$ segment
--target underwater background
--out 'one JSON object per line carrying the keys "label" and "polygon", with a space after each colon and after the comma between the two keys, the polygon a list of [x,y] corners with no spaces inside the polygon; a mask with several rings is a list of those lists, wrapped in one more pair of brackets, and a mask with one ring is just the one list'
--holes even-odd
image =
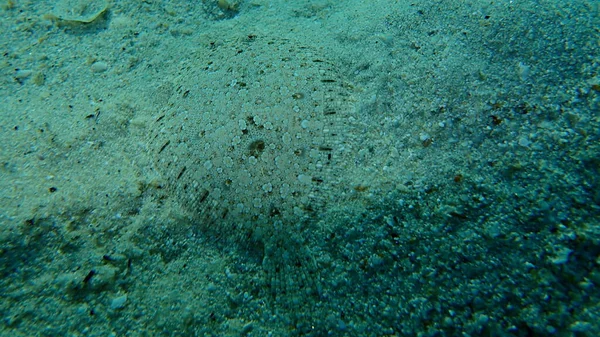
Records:
{"label": "underwater background", "polygon": [[0,336],[600,336],[600,1],[370,0],[170,0],[0,0]]}

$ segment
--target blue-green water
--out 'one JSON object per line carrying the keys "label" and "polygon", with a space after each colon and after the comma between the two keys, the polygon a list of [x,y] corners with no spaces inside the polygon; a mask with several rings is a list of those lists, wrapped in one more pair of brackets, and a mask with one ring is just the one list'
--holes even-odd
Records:
{"label": "blue-green water", "polygon": [[147,1],[64,0],[45,2],[2,0],[0,82],[0,336],[600,336],[599,132],[600,128],[600,17],[598,1],[347,1],[312,0],[291,2],[259,0]]}

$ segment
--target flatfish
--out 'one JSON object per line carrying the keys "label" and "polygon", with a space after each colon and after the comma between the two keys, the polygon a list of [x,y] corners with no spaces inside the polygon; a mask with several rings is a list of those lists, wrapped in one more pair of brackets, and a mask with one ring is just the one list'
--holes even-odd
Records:
{"label": "flatfish", "polygon": [[345,190],[344,177],[352,162],[352,149],[354,110],[351,87],[336,68],[335,64],[322,55],[320,50],[291,40],[250,35],[243,38],[211,42],[186,56],[177,71],[165,85],[168,96],[159,116],[154,120],[149,138],[155,168],[162,176],[167,190],[190,214],[198,226],[231,243],[250,242],[263,248],[266,287],[275,297],[292,303],[300,300],[306,293],[319,294],[317,266],[305,242],[305,236],[328,206],[339,201]]}

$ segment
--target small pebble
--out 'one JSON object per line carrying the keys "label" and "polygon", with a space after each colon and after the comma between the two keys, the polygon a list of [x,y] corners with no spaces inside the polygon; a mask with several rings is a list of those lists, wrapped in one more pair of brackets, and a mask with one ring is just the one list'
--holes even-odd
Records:
{"label": "small pebble", "polygon": [[121,309],[125,306],[127,299],[127,295],[124,295],[117,297],[112,300],[111,303],[110,307],[114,310]]}
{"label": "small pebble", "polygon": [[32,72],[32,70],[24,69],[20,69],[16,71],[15,78],[16,79],[20,80],[25,79],[31,76]]}
{"label": "small pebble", "polygon": [[105,72],[108,68],[108,64],[105,62],[99,61],[92,64],[91,67],[92,72],[97,73]]}

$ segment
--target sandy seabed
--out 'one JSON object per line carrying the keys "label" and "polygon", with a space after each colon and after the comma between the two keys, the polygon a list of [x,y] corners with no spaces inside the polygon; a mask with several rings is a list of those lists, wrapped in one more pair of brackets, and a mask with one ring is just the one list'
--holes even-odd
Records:
{"label": "sandy seabed", "polygon": [[[319,0],[136,1],[72,0],[49,1],[1,0],[0,39],[0,336],[600,336],[600,30],[600,11],[598,1],[341,1]],[[336,123],[347,126],[332,150],[318,142],[321,153],[344,151],[344,160],[327,176],[335,181],[328,188],[302,172],[314,172],[324,160],[305,163],[311,152],[291,151],[288,164],[300,171],[247,190],[257,209],[238,226],[230,213],[225,227],[216,215],[208,217],[187,199],[218,203],[221,199],[204,197],[193,181],[177,186],[183,175],[214,168],[204,157],[202,169],[188,158],[185,171],[161,168],[156,159],[179,144],[167,161],[178,166],[182,146],[211,146],[183,132],[195,107],[230,101],[232,121],[263,131],[241,102],[264,102],[255,84],[259,82],[266,97],[283,92],[260,78],[274,79],[293,68],[306,79],[305,93],[288,92],[294,100],[322,91],[334,80],[346,107]],[[314,186],[290,209],[268,209],[259,200],[275,200],[269,187],[294,178]],[[217,67],[236,80],[227,85],[203,82],[203,72]],[[170,117],[180,118],[182,126],[169,125],[168,145],[154,141]],[[275,49],[265,41],[285,41],[286,50]],[[311,125],[309,110],[299,122],[303,129]],[[197,76],[197,87],[185,74]]]}

